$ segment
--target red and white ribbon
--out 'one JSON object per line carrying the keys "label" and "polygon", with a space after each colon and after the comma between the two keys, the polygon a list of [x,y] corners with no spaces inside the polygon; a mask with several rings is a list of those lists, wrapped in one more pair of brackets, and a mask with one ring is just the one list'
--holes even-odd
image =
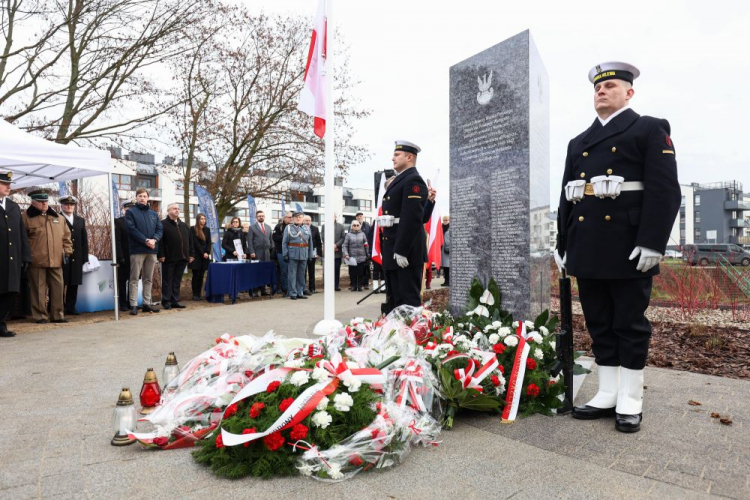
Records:
{"label": "red and white ribbon", "polygon": [[530,347],[527,342],[527,335],[523,321],[519,321],[519,325],[517,329],[518,344],[506,395],[506,404],[502,414],[502,423],[508,424],[513,423],[516,418],[522,392],[526,366],[526,361],[530,351]]}
{"label": "red and white ribbon", "polygon": [[467,354],[457,354],[447,357],[442,364],[455,359],[466,358],[469,360],[469,364],[466,368],[456,369],[454,371],[455,378],[460,381],[464,388],[473,388],[480,392],[484,392],[480,383],[495,370],[499,365],[496,355],[491,352],[487,352],[476,349],[472,349],[471,351],[479,354],[482,358],[482,365]]}
{"label": "red and white ribbon", "polygon": [[414,359],[410,359],[402,369],[392,371],[397,377],[397,383],[399,387],[396,403],[403,409],[408,402],[410,407],[421,412],[426,412],[427,410],[420,393],[422,392],[424,386],[423,369]]}

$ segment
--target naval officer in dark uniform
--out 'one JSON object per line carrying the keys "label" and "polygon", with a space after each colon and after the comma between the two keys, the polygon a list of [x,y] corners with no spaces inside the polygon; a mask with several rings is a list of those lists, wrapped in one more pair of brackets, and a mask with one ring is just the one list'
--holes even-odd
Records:
{"label": "naval officer in dark uniform", "polygon": [[14,337],[15,333],[7,329],[6,321],[13,307],[16,296],[21,290],[21,279],[31,261],[30,245],[23,222],[21,208],[9,198],[12,176],[11,172],[0,172],[0,337]]}
{"label": "naval officer in dark uniform", "polygon": [[659,262],[664,253],[681,201],[677,172],[675,148],[670,135],[670,125],[666,120],[639,115],[627,106],[634,94],[633,82],[641,73],[631,64],[612,62],[600,64],[590,71],[589,78],[594,86],[594,106],[598,116],[589,128],[569,142],[558,214],[558,244],[554,260],[577,279],[581,304],[592,341],[592,349],[599,368],[599,392],[585,405],[574,408],[572,416],[580,420],[615,416],[615,429],[624,432],[638,432],[642,421],[643,371],[647,359],[651,328],[645,314],[650,298],[653,276],[659,273]]}
{"label": "naval officer in dark uniform", "polygon": [[80,314],[76,309],[78,288],[82,283],[83,265],[89,261],[88,238],[84,219],[75,213],[77,201],[74,196],[68,196],[60,200],[63,217],[71,233],[71,240],[73,244],[73,253],[63,266],[63,279],[65,286],[64,314],[76,316]]}
{"label": "naval officer in dark uniform", "polygon": [[414,144],[406,141],[396,141],[393,163],[397,175],[387,188],[384,194],[382,204],[382,215],[393,217],[390,227],[383,223],[381,235],[382,266],[386,273],[389,291],[387,312],[403,304],[417,307],[421,305],[421,287],[422,275],[427,256],[425,233],[423,225],[423,212],[429,189],[415,168],[417,155],[422,150]]}

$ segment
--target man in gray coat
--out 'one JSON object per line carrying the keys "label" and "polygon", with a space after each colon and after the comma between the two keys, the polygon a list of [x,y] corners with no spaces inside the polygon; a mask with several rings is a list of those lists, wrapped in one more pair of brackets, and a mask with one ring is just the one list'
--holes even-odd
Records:
{"label": "man in gray coat", "polygon": [[[275,251],[272,236],[272,227],[265,222],[265,215],[263,211],[256,212],[256,222],[250,225],[247,236],[248,248],[248,253],[251,260],[257,260],[263,262],[271,261],[271,254]],[[255,295],[267,295],[264,287],[254,290]]]}
{"label": "man in gray coat", "polygon": [[304,293],[306,267],[309,253],[309,247],[311,236],[309,229],[303,223],[303,212],[296,212],[293,219],[294,223],[285,227],[282,243],[282,249],[283,259],[288,265],[288,293],[291,300],[303,299],[307,299]]}
{"label": "man in gray coat", "polygon": [[[334,214],[334,255],[335,259],[334,264],[334,285],[335,291],[340,291],[340,271],[342,259],[342,249],[346,233],[344,226],[336,221],[336,214]],[[323,248],[325,248],[325,225],[322,225],[321,232],[323,243],[324,243]]]}

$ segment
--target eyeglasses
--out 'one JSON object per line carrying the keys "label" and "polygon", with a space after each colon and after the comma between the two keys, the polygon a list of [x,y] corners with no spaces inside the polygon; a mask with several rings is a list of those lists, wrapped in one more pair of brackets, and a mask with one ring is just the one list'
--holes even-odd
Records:
{"label": "eyeglasses", "polygon": [[357,224],[353,224],[352,227],[359,227],[361,226]]}

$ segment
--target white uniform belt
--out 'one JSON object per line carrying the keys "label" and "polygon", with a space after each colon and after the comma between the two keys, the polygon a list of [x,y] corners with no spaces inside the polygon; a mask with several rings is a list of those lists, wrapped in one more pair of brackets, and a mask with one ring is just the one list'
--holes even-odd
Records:
{"label": "white uniform belt", "polygon": [[[639,191],[644,190],[644,186],[643,182],[639,181],[627,181],[621,183],[621,192],[630,191]],[[586,183],[584,193],[585,195],[592,196],[594,195],[594,191],[593,184],[589,183]]]}
{"label": "white uniform belt", "polygon": [[400,222],[400,218],[394,218],[393,223],[394,225],[399,223]]}

